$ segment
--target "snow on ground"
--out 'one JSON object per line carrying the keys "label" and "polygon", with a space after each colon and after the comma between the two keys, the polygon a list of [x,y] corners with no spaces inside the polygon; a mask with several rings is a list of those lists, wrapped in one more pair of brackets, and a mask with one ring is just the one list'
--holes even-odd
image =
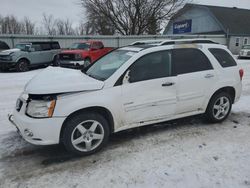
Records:
{"label": "snow on ground", "polygon": [[144,127],[123,132],[113,135],[107,147],[99,153],[88,157],[76,158],[66,153],[61,146],[34,146],[25,142],[21,138],[7,120],[7,114],[11,112],[15,105],[15,102],[26,82],[41,70],[35,70],[25,73],[0,73],[0,187],[6,187],[10,188],[15,187],[23,188],[30,187],[59,187],[63,188],[102,187],[112,188],[123,187],[186,187],[184,188],[205,187],[209,188],[214,187],[229,188],[250,187],[250,75],[250,60],[241,60],[240,64],[245,70],[245,74],[243,82],[243,94],[239,102],[234,105],[231,114],[227,120],[220,124],[207,124],[200,116],[186,118],[157,125]]}

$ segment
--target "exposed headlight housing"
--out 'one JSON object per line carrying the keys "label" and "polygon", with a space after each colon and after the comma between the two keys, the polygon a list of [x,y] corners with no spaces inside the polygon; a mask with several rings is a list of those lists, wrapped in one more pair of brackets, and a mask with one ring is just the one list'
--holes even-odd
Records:
{"label": "exposed headlight housing", "polygon": [[81,54],[75,54],[75,60],[82,60],[82,58]]}
{"label": "exposed headlight housing", "polygon": [[56,104],[56,100],[47,101],[41,100],[31,100],[28,104],[27,106],[26,113],[28,116],[36,118],[48,118],[53,116],[54,109]]}

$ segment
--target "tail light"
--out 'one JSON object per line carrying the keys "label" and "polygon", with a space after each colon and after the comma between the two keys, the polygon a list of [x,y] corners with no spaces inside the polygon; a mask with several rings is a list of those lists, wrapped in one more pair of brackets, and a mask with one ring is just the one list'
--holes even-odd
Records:
{"label": "tail light", "polygon": [[239,70],[240,79],[242,80],[244,74],[244,70],[242,69]]}

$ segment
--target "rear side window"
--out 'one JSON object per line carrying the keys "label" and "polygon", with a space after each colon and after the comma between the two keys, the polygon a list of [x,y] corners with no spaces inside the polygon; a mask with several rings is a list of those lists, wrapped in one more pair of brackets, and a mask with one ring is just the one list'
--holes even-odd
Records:
{"label": "rear side window", "polygon": [[32,49],[33,47],[35,51],[41,51],[42,50],[40,45],[38,44],[32,44]]}
{"label": "rear side window", "polygon": [[51,50],[51,48],[50,43],[41,43],[41,47],[43,51],[50,50]]}
{"label": "rear side window", "polygon": [[59,43],[55,42],[51,44],[51,48],[54,49],[60,49],[60,47]]}
{"label": "rear side window", "polygon": [[225,68],[226,67],[236,66],[237,65],[235,61],[231,55],[226,51],[222,49],[212,48],[210,49],[209,50],[217,60],[220,64],[221,66]]}
{"label": "rear side window", "polygon": [[95,49],[99,49],[103,48],[103,44],[100,42],[95,42],[92,44],[92,48]]}
{"label": "rear side window", "polygon": [[172,56],[173,64],[173,73],[176,75],[202,71],[213,69],[213,68],[210,62],[203,52],[197,49],[192,49],[188,48],[190,49],[174,49],[173,52]]}
{"label": "rear side window", "polygon": [[161,51],[159,52],[154,52],[146,55],[137,60],[129,69],[130,71],[130,81],[131,83],[136,82],[154,79],[166,77],[171,76],[171,51]]}

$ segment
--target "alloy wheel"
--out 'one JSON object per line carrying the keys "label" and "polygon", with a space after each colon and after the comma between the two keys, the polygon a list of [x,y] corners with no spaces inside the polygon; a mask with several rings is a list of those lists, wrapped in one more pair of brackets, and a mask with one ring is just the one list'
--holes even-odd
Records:
{"label": "alloy wheel", "polygon": [[215,101],[213,108],[213,115],[216,119],[220,120],[226,117],[229,111],[230,107],[230,102],[228,98],[224,96],[223,96],[219,98]]}
{"label": "alloy wheel", "polygon": [[71,135],[71,141],[74,148],[82,152],[88,152],[93,150],[99,146],[102,142],[104,138],[104,129],[102,125],[102,124],[95,120],[87,120],[77,125],[73,131]]}

